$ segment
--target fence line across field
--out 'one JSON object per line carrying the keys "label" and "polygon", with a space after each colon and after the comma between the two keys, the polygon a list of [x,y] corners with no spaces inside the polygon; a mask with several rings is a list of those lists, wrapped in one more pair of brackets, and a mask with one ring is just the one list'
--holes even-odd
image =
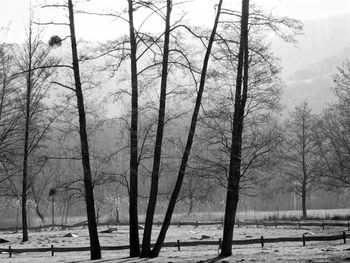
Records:
{"label": "fence line across field", "polygon": [[[322,227],[323,229],[328,226],[331,227],[346,227],[350,232],[350,221],[338,221],[332,220],[331,222],[323,221],[289,221],[280,220],[276,221],[235,221],[235,227],[246,226],[251,226],[262,227],[273,226],[277,228],[279,226],[294,226],[299,228],[304,227]],[[223,225],[223,221],[210,221],[206,222],[190,221],[179,221],[175,222],[172,222],[171,225],[180,227],[183,226],[192,226],[196,227],[200,226],[217,225]],[[83,221],[75,224],[69,225],[59,224],[53,225],[51,224],[47,225],[32,227],[27,228],[30,230],[36,230],[40,231],[41,229],[50,228],[56,228],[69,229],[77,227],[87,227],[87,221]],[[103,223],[99,224],[99,226],[126,226],[130,225],[126,222],[113,224]],[[0,231],[17,231],[22,229],[19,227],[10,227],[6,228],[0,228]],[[159,227],[162,223],[159,221],[153,224]],[[141,227],[145,223],[140,222]]]}
{"label": "fence line across field", "polygon": [[[345,245],[347,239],[350,235],[344,232],[338,235],[322,236],[306,236],[303,233],[302,237],[288,237],[266,238],[262,236],[259,238],[253,239],[237,240],[233,240],[233,245],[241,245],[260,244],[263,249],[265,245],[267,243],[294,242],[300,242],[305,247],[307,241],[331,241],[342,240]],[[9,253],[9,258],[15,253],[44,252],[51,252],[51,257],[57,252],[76,252],[89,251],[91,247],[55,247],[52,244],[51,247],[43,248],[27,248],[15,249],[10,246],[7,248],[0,248],[0,253]],[[222,242],[220,238],[219,240],[195,241],[189,241],[181,242],[178,239],[177,242],[165,242],[162,247],[176,247],[180,251],[182,247],[205,246],[218,246],[218,252],[220,251]],[[122,246],[101,246],[101,250],[111,250],[116,251],[129,249],[129,245],[124,245]]]}

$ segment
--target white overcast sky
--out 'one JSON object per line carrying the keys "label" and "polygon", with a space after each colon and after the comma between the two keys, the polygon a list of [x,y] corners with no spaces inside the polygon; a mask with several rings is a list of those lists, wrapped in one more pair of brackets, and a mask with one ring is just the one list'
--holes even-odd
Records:
{"label": "white overcast sky", "polygon": [[[287,15],[294,18],[303,19],[316,19],[325,18],[329,16],[346,14],[350,13],[350,0],[251,0],[265,9],[279,15]],[[20,42],[25,38],[24,34],[24,30],[28,15],[28,10],[30,3],[34,6],[38,3],[43,3],[45,0],[0,0],[0,27],[9,27],[6,40],[10,42]],[[103,40],[112,38],[113,35],[120,31],[119,23],[112,22],[111,19],[105,20],[99,18],[83,15],[76,17],[77,23],[77,33],[78,37],[86,40]],[[211,24],[213,19],[214,11],[213,6],[218,0],[194,0],[193,3],[187,5],[187,19],[195,21],[199,24],[207,23]],[[85,2],[90,6],[89,10],[114,9],[121,5],[125,5],[126,0],[89,0],[91,1],[78,0],[81,2]],[[66,22],[65,17],[56,10],[46,10],[35,13],[43,23],[52,20],[56,20]],[[59,35],[64,34],[62,30],[52,26],[46,29],[47,34],[50,35],[57,31]],[[227,0],[223,3],[239,6],[241,2],[240,0]],[[49,3],[50,0],[45,1]]]}

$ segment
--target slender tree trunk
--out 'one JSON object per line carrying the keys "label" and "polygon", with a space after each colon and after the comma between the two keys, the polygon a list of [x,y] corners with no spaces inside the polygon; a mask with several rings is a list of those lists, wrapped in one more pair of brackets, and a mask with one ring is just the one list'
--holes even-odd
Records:
{"label": "slender tree trunk", "polygon": [[68,199],[67,203],[67,207],[65,217],[65,225],[67,226],[68,221],[66,220],[68,220],[69,212],[70,204],[70,200]]}
{"label": "slender tree trunk", "polygon": [[20,208],[18,205],[17,207],[16,211],[17,209],[16,214],[16,234],[18,232],[19,224],[19,212]]}
{"label": "slender tree trunk", "polygon": [[146,214],[145,227],[143,235],[142,250],[141,257],[148,257],[150,253],[151,246],[150,248],[152,230],[153,222],[157,199],[158,191],[158,187],[160,167],[161,158],[162,144],[164,129],[165,118],[166,98],[167,81],[168,71],[169,50],[170,34],[170,18],[172,6],[172,0],[167,0],[167,6],[166,21],[164,39],[163,57],[162,66],[161,84],[160,91],[158,123],[154,153],[151,184],[150,190],[150,194]]}
{"label": "slender tree trunk", "polygon": [[28,170],[29,148],[29,140],[30,118],[31,91],[32,87],[32,23],[29,27],[28,44],[28,70],[26,74],[26,98],[25,121],[25,131],[24,144],[23,161],[22,196],[22,238],[22,242],[28,241],[28,233],[27,210],[27,201],[28,179]]}
{"label": "slender tree trunk", "polygon": [[129,204],[129,233],[130,253],[130,257],[136,257],[140,256],[140,245],[139,241],[138,220],[138,136],[138,88],[137,65],[137,59],[136,54],[137,50],[137,46],[134,29],[133,8],[133,0],[128,0],[129,27],[130,39],[130,45],[131,51],[130,55],[131,63],[131,85],[132,87],[131,104],[132,111],[131,116],[130,145],[130,181]]}
{"label": "slender tree trunk", "polygon": [[305,179],[302,184],[302,192],[301,190],[302,196],[301,195],[302,203],[302,217],[303,219],[307,219],[307,213],[306,200],[307,196],[306,185]]}
{"label": "slender tree trunk", "polygon": [[193,195],[191,194],[190,193],[189,200],[190,201],[189,206],[188,214],[189,216],[192,212],[193,208]]}
{"label": "slender tree trunk", "polygon": [[[232,242],[234,225],[238,201],[239,199],[239,186],[241,174],[241,162],[242,140],[244,112],[247,97],[248,79],[248,30],[249,8],[249,0],[242,0],[241,36],[238,58],[238,62],[236,83],[235,104],[234,115],[233,119],[232,140],[230,159],[229,172],[226,201],[223,235],[223,239],[221,256],[228,256],[232,255]],[[242,80],[243,82],[243,90],[242,87]]]}
{"label": "slender tree trunk", "polygon": [[206,75],[211,51],[215,37],[221,11],[221,8],[223,0],[220,0],[218,5],[216,18],[214,24],[208,44],[208,45],[203,63],[199,87],[196,100],[195,106],[192,117],[186,145],[182,158],[181,164],[179,170],[177,180],[171,196],[163,223],[155,245],[150,254],[150,257],[156,257],[158,256],[166,236],[167,231],[170,225],[171,220],[178,196],[180,192],[184,177],[185,176],[186,168],[194,138],[202,97],[205,85]]}
{"label": "slender tree trunk", "polygon": [[75,85],[75,91],[77,100],[77,104],[79,115],[79,130],[81,146],[82,163],[84,175],[85,196],[86,202],[88,225],[90,241],[90,252],[91,260],[100,259],[101,257],[101,252],[97,229],[94,202],[93,188],[90,164],[89,154],[89,150],[87,134],[86,127],[86,119],[83,95],[81,85],[76,39],[75,33],[74,16],[72,0],[68,0],[69,18],[69,23],[71,39],[71,43],[73,66]]}
{"label": "slender tree trunk", "polygon": [[193,207],[194,195],[192,187],[192,180],[190,180],[188,185],[189,199],[190,202],[189,205],[188,215],[190,215],[192,212]]}
{"label": "slender tree trunk", "polygon": [[306,191],[307,185],[308,172],[307,165],[306,156],[307,152],[306,148],[307,148],[306,124],[306,119],[305,114],[303,111],[302,120],[302,146],[302,168],[303,176],[301,194],[302,194],[301,199],[302,197],[302,217],[303,219],[307,219],[306,201],[307,189]]}
{"label": "slender tree trunk", "polygon": [[52,226],[54,227],[55,222],[54,217],[54,206],[55,200],[54,199],[55,195],[52,195]]}
{"label": "slender tree trunk", "polygon": [[116,207],[116,223],[120,223],[120,219],[118,207]]}
{"label": "slender tree trunk", "polygon": [[[29,129],[29,102],[27,102],[26,111],[26,115],[25,134],[24,149],[23,164],[23,168],[22,189],[22,231],[23,229],[22,238],[22,242],[28,241],[28,233],[27,212],[27,192],[28,168],[28,151]],[[27,91],[27,100],[30,99],[29,91]],[[30,87],[28,88],[26,89],[30,89]]]}

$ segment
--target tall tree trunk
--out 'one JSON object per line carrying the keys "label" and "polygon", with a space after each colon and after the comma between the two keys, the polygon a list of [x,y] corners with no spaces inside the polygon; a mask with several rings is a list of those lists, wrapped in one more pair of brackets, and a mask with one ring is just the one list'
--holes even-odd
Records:
{"label": "tall tree trunk", "polygon": [[167,0],[167,4],[166,21],[164,39],[163,57],[160,93],[158,117],[158,122],[155,146],[154,151],[154,155],[152,173],[151,185],[150,190],[150,194],[146,214],[145,227],[143,236],[142,249],[141,257],[148,257],[150,254],[150,247],[152,230],[153,222],[157,199],[158,191],[158,187],[160,167],[162,146],[165,119],[166,97],[167,82],[168,70],[169,50],[170,34],[170,18],[172,6],[172,0]]}
{"label": "tall tree trunk", "polygon": [[242,140],[244,112],[247,97],[248,81],[248,31],[249,9],[249,0],[242,0],[242,12],[241,23],[240,44],[238,58],[238,62],[236,83],[235,104],[232,131],[232,141],[230,157],[229,174],[227,190],[223,236],[222,250],[220,256],[228,256],[232,255],[232,242],[234,225],[238,201],[239,199],[239,186],[241,174],[241,162]]}
{"label": "tall tree trunk", "polygon": [[195,106],[192,117],[186,145],[182,158],[181,164],[179,170],[177,180],[171,196],[163,223],[155,245],[150,254],[150,257],[156,257],[158,256],[166,236],[167,231],[170,225],[171,220],[178,196],[180,192],[184,177],[185,176],[186,168],[194,138],[202,97],[205,85],[206,75],[211,51],[215,37],[221,11],[221,8],[223,0],[220,0],[217,9],[217,13],[211,34],[203,63],[199,87],[196,100]]}
{"label": "tall tree trunk", "polygon": [[28,179],[28,170],[29,148],[29,140],[30,118],[31,91],[32,87],[32,25],[30,21],[28,40],[28,69],[26,75],[26,98],[25,121],[25,133],[24,142],[23,163],[23,167],[22,190],[22,242],[28,241],[28,233],[27,210],[27,201]]}
{"label": "tall tree trunk", "polygon": [[101,252],[97,229],[94,202],[93,188],[90,164],[89,154],[89,150],[87,134],[86,127],[86,119],[83,95],[81,86],[81,82],[79,68],[76,39],[75,33],[74,16],[72,0],[68,0],[69,19],[69,23],[71,39],[72,58],[75,84],[75,91],[77,100],[77,104],[79,115],[79,130],[81,146],[82,163],[84,175],[85,196],[86,202],[88,225],[89,234],[90,240],[90,252],[91,260],[100,259],[101,257]]}
{"label": "tall tree trunk", "polygon": [[129,233],[130,253],[130,257],[138,257],[140,254],[139,231],[138,230],[138,139],[137,135],[138,131],[138,87],[137,64],[137,59],[136,54],[137,50],[137,46],[134,29],[133,8],[133,0],[128,0],[129,28],[131,54],[130,52],[131,66],[131,84],[132,88],[131,103],[132,112],[131,113],[130,146],[130,180],[129,203]]}
{"label": "tall tree trunk", "polygon": [[306,200],[307,196],[305,195],[307,195],[306,186],[306,182],[304,179],[302,185],[302,192],[301,190],[302,197],[301,195],[302,203],[302,217],[303,219],[307,219],[307,213]]}

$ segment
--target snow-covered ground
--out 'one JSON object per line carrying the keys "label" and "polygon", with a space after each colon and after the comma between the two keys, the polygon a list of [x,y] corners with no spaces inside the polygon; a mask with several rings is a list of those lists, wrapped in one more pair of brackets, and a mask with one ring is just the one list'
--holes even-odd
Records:
{"label": "snow-covered ground", "polygon": [[[337,241],[307,242],[305,247],[298,243],[283,243],[265,244],[263,250],[260,244],[252,245],[233,246],[233,256],[221,259],[217,258],[218,254],[218,246],[181,247],[181,252],[174,248],[164,248],[158,258],[146,260],[144,259],[132,259],[128,258],[128,250],[116,251],[102,251],[103,259],[93,262],[121,262],[125,263],[140,262],[153,262],[157,263],[166,262],[207,262],[205,263],[214,262],[350,262],[350,245],[344,244],[342,240]],[[38,248],[54,246],[55,247],[68,247],[89,246],[89,241],[87,229],[73,229],[71,230],[49,230],[38,232],[31,232],[29,241],[25,243],[21,242],[21,233],[0,232],[0,238],[11,241],[8,243],[0,244],[0,248],[8,248],[9,244],[13,249],[20,248]],[[276,237],[301,237],[304,232],[307,235],[326,235],[339,234],[345,229],[339,228],[331,228],[323,230],[319,227],[305,229],[279,228],[269,227],[262,228],[250,227],[235,228],[234,239],[242,239],[259,238],[263,235],[265,238]],[[33,253],[24,253],[14,254],[11,259],[7,253],[0,254],[0,263],[9,262],[13,263],[24,262],[46,262],[84,262],[89,261],[89,252],[77,252],[57,253],[52,257],[50,252]],[[222,230],[220,226],[202,226],[195,228],[192,226],[182,226],[179,228],[173,225],[169,230],[166,241],[169,242],[199,240],[204,235],[211,236],[210,240],[217,240],[222,237]],[[117,231],[113,233],[99,233],[101,246],[115,246],[128,244],[128,227],[118,227]],[[68,233],[73,233],[77,235],[76,237],[62,237]],[[154,239],[160,228],[155,227]],[[100,228],[100,232],[106,228]]]}

